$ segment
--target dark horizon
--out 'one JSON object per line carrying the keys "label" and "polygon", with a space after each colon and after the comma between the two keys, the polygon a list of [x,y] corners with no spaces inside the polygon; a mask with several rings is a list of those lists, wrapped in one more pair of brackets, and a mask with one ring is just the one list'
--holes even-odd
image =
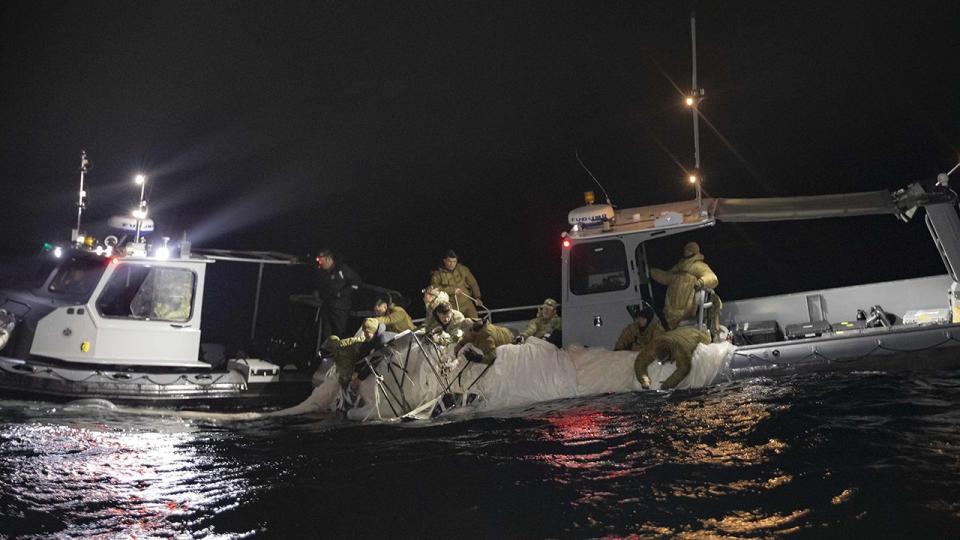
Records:
{"label": "dark horizon", "polygon": [[[585,190],[599,191],[574,158],[575,150],[602,182],[619,208],[693,198],[682,169],[693,162],[690,117],[676,88],[690,88],[689,3],[418,3],[414,4],[285,2],[275,9],[248,3],[99,2],[90,6],[52,2],[0,6],[3,50],[3,186],[0,253],[9,256],[34,252],[44,241],[66,238],[74,221],[80,149],[91,156],[87,225],[130,210],[138,197],[129,179],[140,170],[151,177],[151,214],[170,237],[185,231],[196,246],[308,253],[331,246],[369,282],[394,288],[415,297],[444,250],[452,247],[475,273],[490,307],[529,304],[559,295],[560,234]],[[716,197],[782,196],[900,188],[949,169],[960,159],[960,61],[960,4],[950,2],[822,5],[774,1],[752,6],[699,2],[697,8],[699,82],[707,94],[701,110],[717,131],[701,123],[705,190]],[[906,225],[887,217],[794,224],[723,226],[695,235],[718,274],[724,299],[940,273],[944,270],[920,219]],[[676,247],[668,243],[651,254],[659,266],[673,265]],[[804,267],[799,250],[814,254]]]}

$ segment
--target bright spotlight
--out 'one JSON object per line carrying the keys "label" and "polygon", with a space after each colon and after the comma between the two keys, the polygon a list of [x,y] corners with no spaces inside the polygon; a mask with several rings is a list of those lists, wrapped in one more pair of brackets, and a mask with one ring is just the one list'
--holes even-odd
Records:
{"label": "bright spotlight", "polygon": [[146,176],[142,174],[137,174],[134,179],[135,183],[138,185],[142,185],[144,184],[146,180]]}
{"label": "bright spotlight", "polygon": [[688,180],[691,184],[695,184],[698,180],[698,178],[696,175],[692,174],[690,176],[689,174]]}
{"label": "bright spotlight", "polygon": [[58,246],[54,248],[53,253],[54,257],[59,258],[61,258],[63,254],[63,251],[61,247]]}
{"label": "bright spotlight", "polygon": [[689,96],[685,98],[685,104],[689,107],[695,106],[694,105],[696,101],[694,97],[690,96]]}

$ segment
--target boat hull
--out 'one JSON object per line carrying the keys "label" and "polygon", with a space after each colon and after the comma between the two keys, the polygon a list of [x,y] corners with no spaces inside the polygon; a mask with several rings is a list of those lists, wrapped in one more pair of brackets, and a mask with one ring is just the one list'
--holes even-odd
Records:
{"label": "boat hull", "polygon": [[960,325],[954,324],[903,326],[865,329],[853,335],[835,335],[738,347],[734,353],[730,366],[730,377],[737,379],[759,376],[776,376],[819,371],[852,371],[861,370],[906,371],[945,369],[960,367]]}
{"label": "boat hull", "polygon": [[257,408],[285,406],[297,403],[309,395],[312,388],[310,376],[300,372],[282,372],[278,382],[249,382],[242,373],[232,370],[213,372],[153,372],[100,368],[80,368],[32,362],[0,356],[0,396],[24,398],[63,402],[81,399],[104,399],[116,404],[143,405],[171,408],[207,406],[217,408]]}

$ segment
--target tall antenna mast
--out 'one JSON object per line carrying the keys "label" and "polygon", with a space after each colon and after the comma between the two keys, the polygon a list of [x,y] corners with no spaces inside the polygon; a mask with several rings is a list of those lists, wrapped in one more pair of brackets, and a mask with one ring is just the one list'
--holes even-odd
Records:
{"label": "tall antenna mast", "polygon": [[697,78],[696,20],[693,12],[690,19],[691,33],[692,67],[692,82],[691,93],[685,100],[687,106],[691,108],[693,124],[694,144],[694,168],[689,177],[689,181],[695,185],[698,210],[702,211],[702,197],[701,188],[702,178],[700,166],[699,115],[698,107],[703,98],[704,90],[698,87]]}
{"label": "tall antenna mast", "polygon": [[78,209],[76,228],[72,231],[71,240],[74,242],[78,242],[81,228],[82,214],[85,207],[85,201],[86,193],[84,185],[85,177],[89,164],[85,150],[81,150],[80,181],[80,185],[78,195],[78,201],[77,205]]}

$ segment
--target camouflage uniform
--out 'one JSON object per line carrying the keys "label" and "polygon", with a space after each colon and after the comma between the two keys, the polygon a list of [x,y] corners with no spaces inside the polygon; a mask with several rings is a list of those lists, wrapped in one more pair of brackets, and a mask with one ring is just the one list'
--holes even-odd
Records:
{"label": "camouflage uniform", "polygon": [[477,281],[467,266],[458,263],[452,272],[442,266],[431,273],[431,283],[449,296],[451,305],[466,316],[470,318],[478,318],[479,314],[473,301],[463,294],[455,295],[455,290],[459,288],[468,295],[480,301],[481,293]]}
{"label": "camouflage uniform", "polygon": [[513,334],[509,329],[487,322],[477,330],[469,331],[457,348],[461,348],[465,345],[472,344],[483,352],[483,363],[488,364],[492,364],[496,358],[496,347],[502,345],[511,344],[513,341]]}
{"label": "camouflage uniform", "polygon": [[667,271],[651,267],[651,278],[661,284],[667,286],[664,311],[667,329],[675,329],[680,321],[696,316],[695,291],[699,288],[715,289],[718,285],[718,279],[716,275],[704,261],[704,257],[700,252],[698,244],[691,242],[686,245],[684,249],[685,256],[673,267]]}
{"label": "camouflage uniform", "polygon": [[675,387],[690,373],[692,356],[698,344],[710,344],[710,338],[707,333],[694,327],[683,327],[668,331],[653,339],[637,356],[635,360],[635,370],[637,378],[645,387],[649,385],[648,366],[659,357],[662,361],[675,363],[677,367],[675,372],[661,384],[661,389],[669,389]]}
{"label": "camouflage uniform", "polygon": [[[437,289],[434,300],[428,304],[425,304],[425,316],[423,326],[428,331],[437,324],[433,316],[433,312],[436,307],[443,303],[449,303],[449,296],[444,292]],[[430,287],[437,288],[432,286]]]}
{"label": "camouflage uniform", "polygon": [[414,325],[412,320],[408,313],[400,306],[391,306],[388,312],[385,316],[375,317],[377,321],[385,325],[387,331],[397,333],[414,329]]}
{"label": "camouflage uniform", "polygon": [[618,351],[625,350],[640,351],[645,347],[653,340],[665,332],[659,318],[654,315],[642,330],[636,320],[624,328],[615,345],[613,350]]}
{"label": "camouflage uniform", "polygon": [[361,359],[360,347],[364,344],[366,340],[364,336],[360,336],[342,339],[335,335],[331,335],[324,343],[323,348],[332,352],[339,382],[342,386],[346,386],[350,381],[355,370],[357,362]]}
{"label": "camouflage uniform", "polygon": [[541,338],[556,331],[561,330],[562,326],[560,317],[556,315],[546,319],[539,317],[531,320],[520,334],[522,337],[534,337]]}
{"label": "camouflage uniform", "polygon": [[439,345],[444,346],[460,341],[462,337],[464,328],[472,324],[471,319],[465,318],[463,314],[456,310],[451,310],[452,316],[450,323],[443,325],[435,319],[431,320],[429,325],[424,327],[426,333],[433,336],[433,341]]}

